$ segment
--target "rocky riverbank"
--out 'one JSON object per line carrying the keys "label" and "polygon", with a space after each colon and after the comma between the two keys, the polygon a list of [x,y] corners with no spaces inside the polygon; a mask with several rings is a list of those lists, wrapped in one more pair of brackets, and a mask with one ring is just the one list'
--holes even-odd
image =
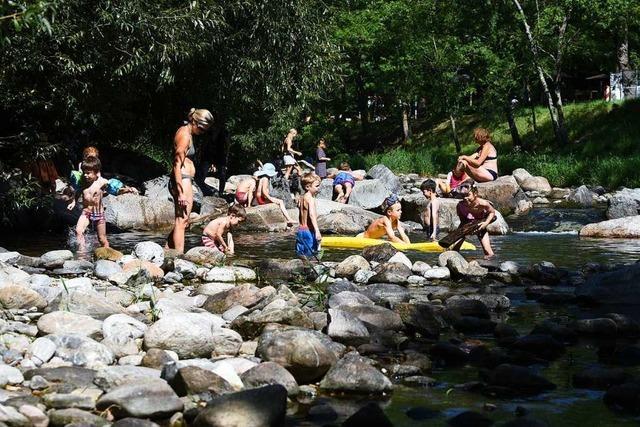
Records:
{"label": "rocky riverbank", "polygon": [[[0,253],[0,296],[1,310],[0,421],[9,426],[86,424],[199,426],[279,425],[288,416],[321,417],[324,423],[346,420],[344,425],[387,425],[380,407],[351,405],[348,413],[322,402],[321,397],[332,395],[388,398],[396,387],[429,387],[438,381],[431,367],[472,367],[478,370],[478,381],[455,385],[462,392],[508,399],[545,393],[557,385],[531,368],[557,359],[583,337],[594,340],[601,365],[588,369],[573,378],[574,387],[606,391],[602,399],[613,411],[637,411],[640,391],[636,377],[616,366],[640,366],[639,323],[616,312],[584,320],[539,319],[524,336],[503,320],[513,310],[508,294],[518,293],[544,304],[640,304],[640,265],[621,266],[585,265],[580,271],[567,271],[546,262],[524,267],[511,262],[468,261],[456,252],[441,253],[435,266],[411,259],[386,244],[366,249],[339,262],[312,266],[299,260],[262,260],[252,265],[226,265],[223,253],[199,246],[179,257],[151,242],[141,242],[126,256],[111,249],[97,249],[95,262],[75,260],[71,251],[58,250],[34,258],[8,251]],[[477,425],[477,419],[490,419],[486,413],[466,412],[449,421],[454,425]],[[506,425],[543,425],[525,417]]]}

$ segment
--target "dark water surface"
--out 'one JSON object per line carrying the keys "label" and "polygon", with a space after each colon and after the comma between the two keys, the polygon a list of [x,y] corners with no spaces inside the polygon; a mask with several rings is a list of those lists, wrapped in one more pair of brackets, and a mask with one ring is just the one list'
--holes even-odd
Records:
{"label": "dark water surface", "polygon": [[[466,410],[481,411],[498,423],[513,419],[517,407],[523,407],[534,417],[542,420],[553,426],[640,426],[640,418],[613,412],[602,403],[603,392],[575,389],[571,385],[571,376],[586,366],[597,364],[597,347],[593,342],[582,341],[568,349],[562,357],[546,366],[533,367],[558,386],[553,392],[528,398],[510,399],[490,398],[461,390],[455,385],[479,380],[477,368],[470,367],[441,369],[435,367],[431,375],[439,384],[432,388],[411,388],[398,386],[387,400],[377,400],[396,426],[445,425],[448,418]],[[498,259],[515,261],[523,265],[549,260],[558,267],[579,268],[588,262],[611,263],[630,263],[640,259],[640,241],[627,239],[594,239],[580,238],[576,232],[559,233],[524,231],[491,238]],[[544,306],[528,301],[521,295],[509,295],[513,306],[505,320],[524,334],[529,333],[535,323],[553,317],[567,319],[596,317],[613,310],[609,309],[583,309],[576,306]],[[280,233],[237,234],[235,238],[237,259],[293,258],[295,234],[291,231]],[[4,235],[0,237],[0,246],[29,255],[39,255],[49,250],[68,247],[68,235],[63,233],[41,235]],[[149,233],[122,233],[109,235],[109,241],[113,247],[127,253],[140,241],[149,240],[164,244],[165,235]],[[336,409],[339,414],[352,412],[366,403],[366,398],[341,399],[334,396],[323,396],[314,401],[314,405],[325,403]],[[288,419],[291,425],[325,425],[337,421],[318,419],[312,422],[306,415],[310,408],[300,405]],[[325,250],[323,260],[339,261],[358,250]],[[422,260],[432,264],[437,260],[438,253],[407,252],[411,261]],[[187,247],[200,245],[200,235],[192,234],[187,237]],[[407,410],[419,408],[423,418],[418,420],[408,417]],[[458,335],[462,339],[478,338],[489,345],[493,345],[493,336],[465,337]],[[640,320],[640,313],[628,308],[616,310]],[[492,412],[482,410],[486,402],[497,406]],[[465,254],[469,257],[482,257],[480,249]],[[413,234],[412,241],[424,241],[424,234]],[[640,377],[640,368],[627,368],[630,373]],[[531,229],[526,224],[515,229]],[[471,242],[479,246],[476,239],[472,237]]]}

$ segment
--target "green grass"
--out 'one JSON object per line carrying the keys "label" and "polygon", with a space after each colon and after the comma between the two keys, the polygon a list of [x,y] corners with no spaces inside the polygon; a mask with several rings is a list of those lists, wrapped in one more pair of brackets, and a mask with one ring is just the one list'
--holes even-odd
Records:
{"label": "green grass", "polygon": [[[490,129],[499,155],[500,175],[509,174],[516,168],[523,167],[533,174],[547,177],[553,186],[601,185],[612,190],[620,186],[640,187],[640,101],[631,101],[620,105],[599,101],[586,102],[565,105],[565,117],[571,145],[558,148],[554,138],[548,111],[542,106],[536,107],[537,133],[533,129],[531,114],[529,108],[519,108],[516,113],[516,123],[526,151],[522,152],[514,150],[508,126],[503,117],[465,116],[458,121],[458,135],[463,144],[462,153],[472,153],[477,149],[472,137],[473,129],[480,126]],[[378,163],[383,163],[398,173],[415,172],[424,175],[434,175],[449,172],[457,156],[452,140],[451,130],[448,121],[414,135],[411,143],[381,151],[347,156],[353,165],[368,168]]]}

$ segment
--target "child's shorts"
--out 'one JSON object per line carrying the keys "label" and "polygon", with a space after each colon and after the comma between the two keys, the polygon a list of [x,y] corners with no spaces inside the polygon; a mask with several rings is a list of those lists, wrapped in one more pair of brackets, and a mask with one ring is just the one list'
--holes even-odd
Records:
{"label": "child's shorts", "polygon": [[347,183],[351,184],[353,186],[356,184],[352,175],[344,172],[340,172],[334,179],[333,185],[343,185]]}
{"label": "child's shorts", "polygon": [[284,154],[283,159],[285,166],[291,166],[296,165],[297,162],[296,161],[294,157],[290,155],[285,155]]}
{"label": "child's shorts", "polygon": [[310,231],[308,227],[300,227],[296,234],[296,254],[299,256],[314,256],[318,251],[318,242],[316,239],[315,234]]}

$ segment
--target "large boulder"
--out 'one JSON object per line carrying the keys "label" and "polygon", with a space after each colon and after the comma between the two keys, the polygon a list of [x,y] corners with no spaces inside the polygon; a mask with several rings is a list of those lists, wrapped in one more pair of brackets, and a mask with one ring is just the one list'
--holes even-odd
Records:
{"label": "large boulder", "polygon": [[150,230],[169,229],[174,223],[174,204],[167,199],[157,199],[139,195],[131,194],[126,194],[118,196],[108,196],[103,199],[103,203],[105,207],[105,215],[107,223],[121,230]]}
{"label": "large boulder", "polygon": [[[143,183],[142,188],[145,196],[151,199],[159,201],[168,201],[173,203],[173,197],[169,191],[169,176],[163,175],[147,181]],[[203,199],[203,193],[195,182],[192,182],[194,203],[198,205],[202,205]]]}
{"label": "large boulder", "polygon": [[328,200],[317,200],[318,225],[322,233],[337,234],[356,234],[364,231],[372,221],[380,217],[380,215],[374,213],[353,205],[339,203]]}
{"label": "large boulder", "polygon": [[640,276],[640,264],[635,264],[607,272],[600,273],[590,276],[584,284],[576,288],[576,296],[581,299],[594,303],[600,304],[625,305],[636,305],[640,304]]}
{"label": "large boulder", "polygon": [[616,238],[640,238],[640,215],[634,215],[636,216],[624,217],[586,225],[580,231],[580,236],[587,237]]}
{"label": "large boulder", "polygon": [[547,179],[543,177],[539,176],[532,176],[529,172],[522,168],[520,168],[513,171],[512,175],[520,186],[524,191],[534,191],[539,193],[544,196],[551,193],[552,189]]}
{"label": "large boulder", "polygon": [[96,404],[97,410],[104,410],[108,408],[112,411],[117,418],[127,417],[127,416],[143,418],[158,418],[167,417],[176,412],[182,411],[184,406],[182,402],[171,388],[165,381],[159,380],[147,380],[134,383],[128,383],[112,389],[98,400]]}
{"label": "large boulder", "polygon": [[385,198],[389,195],[389,191],[385,186],[383,182],[377,179],[372,179],[370,180],[356,181],[355,185],[349,199],[348,204],[366,209],[375,209],[380,207]]}
{"label": "large boulder", "polygon": [[281,331],[276,330],[263,332],[258,341],[258,345],[255,355],[266,361],[276,362],[285,368],[295,377],[298,382],[304,384],[319,380],[337,360],[336,356],[332,350],[312,331],[300,329],[293,329]]}
{"label": "large boulder", "polygon": [[496,367],[494,370],[481,372],[481,376],[497,393],[518,396],[526,396],[535,395],[546,391],[555,389],[556,386],[545,378],[534,373],[525,367],[503,364]]}
{"label": "large boulder", "polygon": [[375,164],[367,173],[367,175],[372,178],[377,179],[382,182],[388,191],[388,192],[398,194],[402,191],[402,185],[399,178],[392,172],[389,168],[382,164]]}
{"label": "large boulder", "polygon": [[[274,232],[285,231],[287,228],[286,220],[278,206],[272,203],[264,205],[253,206],[246,209],[246,220],[241,223],[238,228],[245,231]],[[290,209],[289,214],[291,218],[296,219],[298,218],[297,209]]]}
{"label": "large boulder", "polygon": [[264,362],[249,369],[241,374],[241,379],[246,388],[258,388],[266,385],[279,384],[286,388],[289,396],[296,396],[299,390],[298,385],[294,377],[284,368],[280,365],[274,362]]}
{"label": "large boulder", "polygon": [[477,184],[478,188],[478,193],[480,197],[492,202],[496,208],[504,214],[509,214],[513,212],[523,213],[521,205],[519,208],[519,201],[528,199],[513,176],[502,176],[494,181]]}
{"label": "large boulder", "polygon": [[89,316],[66,311],[56,311],[45,314],[38,320],[37,324],[39,332],[44,335],[53,334],[59,334],[66,333],[77,334],[97,338],[102,336],[102,321],[96,320]]}
{"label": "large boulder", "polygon": [[609,200],[609,206],[606,214],[608,219],[613,219],[640,215],[640,189],[632,189],[624,188],[612,194]]}
{"label": "large boulder", "polygon": [[597,194],[589,189],[586,185],[582,185],[576,189],[571,191],[566,200],[583,207],[589,207],[596,203],[597,203]]}
{"label": "large boulder", "polygon": [[333,339],[346,345],[351,345],[355,346],[369,342],[370,335],[366,327],[356,316],[339,309],[329,309],[329,316],[330,318],[327,330],[327,334]]}
{"label": "large boulder", "polygon": [[147,329],[144,336],[144,348],[157,348],[175,351],[181,358],[210,357],[212,352],[219,343],[218,336],[222,335],[241,342],[241,338],[236,332],[232,336],[228,335],[234,331],[221,331],[222,326],[225,322],[222,318],[208,313],[185,313],[163,317]]}
{"label": "large boulder", "polygon": [[346,357],[338,361],[327,373],[321,382],[320,387],[326,390],[356,393],[375,394],[380,394],[386,392],[391,391],[393,387],[391,381],[383,374],[371,365],[370,360],[354,355],[347,355]]}

